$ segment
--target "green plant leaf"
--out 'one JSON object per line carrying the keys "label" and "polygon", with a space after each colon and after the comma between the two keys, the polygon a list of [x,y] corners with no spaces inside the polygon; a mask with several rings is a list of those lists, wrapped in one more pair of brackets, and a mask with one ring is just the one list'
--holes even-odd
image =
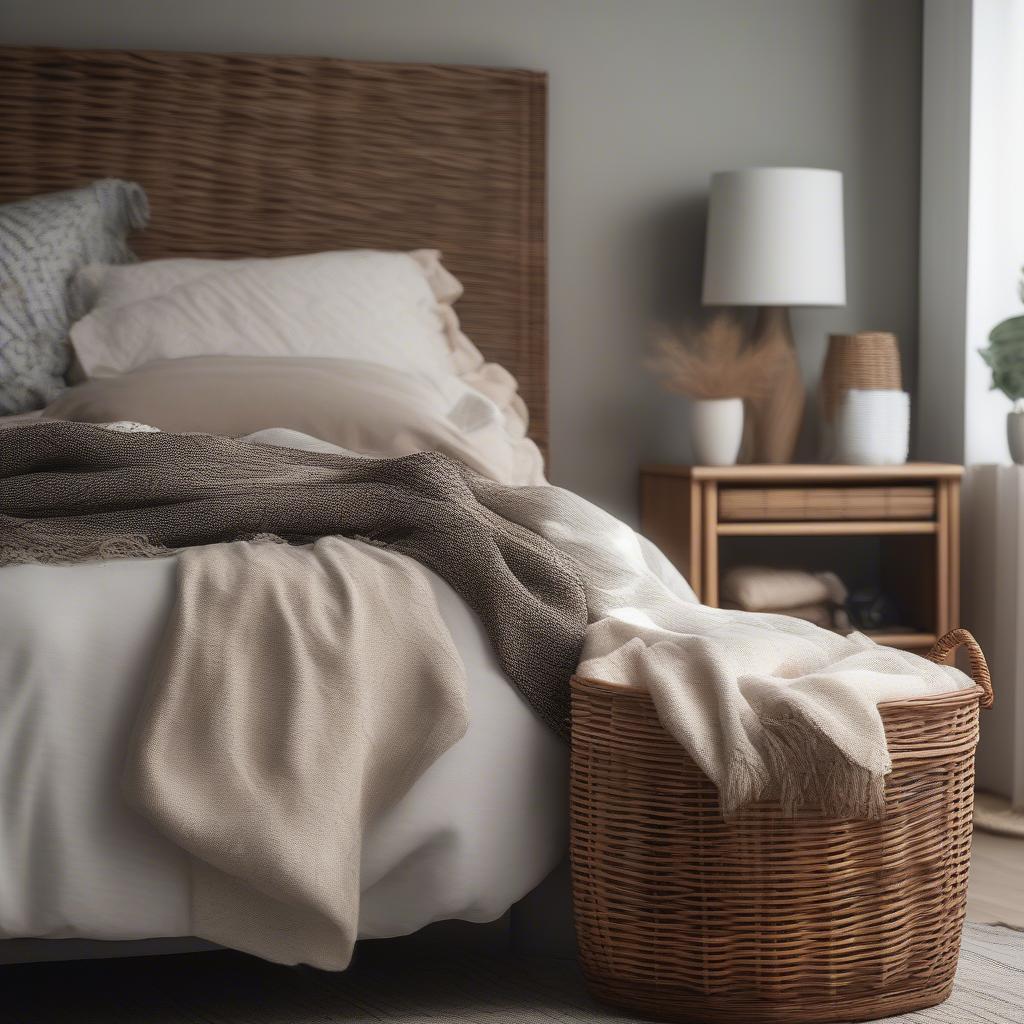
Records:
{"label": "green plant leaf", "polygon": [[995,344],[1009,343],[1024,344],[1024,315],[1006,319],[993,328],[989,335],[989,340]]}
{"label": "green plant leaf", "polygon": [[[979,354],[991,370],[993,390],[999,389],[1015,404],[1024,399],[1024,315],[1009,318],[996,325],[989,334],[989,346],[979,350]],[[1024,301],[1024,267],[1019,287],[1021,297]]]}

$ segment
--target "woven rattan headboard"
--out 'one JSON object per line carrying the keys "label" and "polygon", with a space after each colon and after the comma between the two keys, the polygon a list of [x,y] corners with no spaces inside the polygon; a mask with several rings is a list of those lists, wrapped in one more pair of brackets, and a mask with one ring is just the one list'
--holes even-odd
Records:
{"label": "woven rattan headboard", "polygon": [[547,448],[546,256],[545,247],[545,75],[529,71],[422,65],[361,63],[301,57],[0,48],[0,202],[112,176],[140,181],[152,203],[151,227],[133,243],[140,255],[265,256],[351,247],[438,248],[467,289],[458,309],[465,330],[489,359],[501,363],[517,376],[531,413],[531,435]]}

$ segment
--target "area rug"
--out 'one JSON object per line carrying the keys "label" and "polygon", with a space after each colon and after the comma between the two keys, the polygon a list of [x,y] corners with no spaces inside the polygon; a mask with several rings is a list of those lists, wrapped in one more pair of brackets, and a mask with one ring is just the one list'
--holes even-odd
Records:
{"label": "area rug", "polygon": [[[623,1024],[641,1019],[603,1010],[588,997],[574,964],[566,961],[466,955],[442,959],[389,955],[386,944],[358,958],[350,972],[331,975],[308,969],[281,968],[229,952],[115,960],[23,965],[0,968],[0,1020],[7,1024],[352,1024],[444,1024]],[[941,1007],[891,1019],[908,1024],[1020,1024],[1024,1019],[1024,933],[999,927],[968,924],[954,997]]]}

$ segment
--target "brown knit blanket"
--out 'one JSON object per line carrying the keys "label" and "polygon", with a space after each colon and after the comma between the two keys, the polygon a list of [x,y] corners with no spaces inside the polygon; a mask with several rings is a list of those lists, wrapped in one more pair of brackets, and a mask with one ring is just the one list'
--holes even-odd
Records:
{"label": "brown knit blanket", "polygon": [[542,537],[492,511],[478,497],[517,491],[491,482],[440,454],[427,452],[395,459],[374,459],[296,450],[214,436],[116,432],[80,422],[41,422],[10,427],[0,435],[0,565],[22,562],[72,562],[92,559],[162,555],[176,549],[271,534],[297,541],[335,535],[360,538],[414,558],[444,578],[482,620],[504,672],[545,722],[563,736],[568,732],[568,681],[580,659],[587,619],[586,597],[577,564]]}
{"label": "brown knit blanket", "polygon": [[565,734],[567,680],[572,673],[648,689],[664,725],[717,787],[726,816],[757,800],[778,798],[789,811],[811,806],[835,817],[876,817],[884,812],[885,778],[892,765],[877,704],[973,686],[963,673],[855,635],[845,637],[790,617],[702,607],[652,571],[634,531],[578,496],[555,487],[508,487],[486,480],[434,453],[383,461],[305,452],[203,436],[111,435],[96,427],[53,422],[13,427],[0,438],[0,561],[107,557],[202,544],[266,532],[292,538],[338,534],[361,537],[417,559],[444,577],[480,616],[506,673],[544,720]]}

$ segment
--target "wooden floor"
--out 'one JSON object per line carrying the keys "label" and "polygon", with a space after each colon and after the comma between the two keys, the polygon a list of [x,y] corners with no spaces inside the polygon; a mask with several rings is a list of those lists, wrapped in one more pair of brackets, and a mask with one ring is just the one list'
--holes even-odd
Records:
{"label": "wooden floor", "polygon": [[1007,837],[977,830],[974,835],[968,897],[968,920],[980,923],[998,923],[1024,929],[1024,839]]}
{"label": "wooden floor", "polygon": [[[227,951],[175,956],[138,956],[129,958],[18,965],[0,968],[0,1024],[371,1024],[582,1024],[641,1024],[639,1016],[598,1006],[588,995],[576,964],[570,960],[467,952],[406,956],[386,942],[357,950],[353,968],[342,973],[281,966]],[[1024,1019],[1024,935],[1005,928],[967,923],[952,999],[934,1009],[887,1019],[885,1024],[1021,1024]]]}

